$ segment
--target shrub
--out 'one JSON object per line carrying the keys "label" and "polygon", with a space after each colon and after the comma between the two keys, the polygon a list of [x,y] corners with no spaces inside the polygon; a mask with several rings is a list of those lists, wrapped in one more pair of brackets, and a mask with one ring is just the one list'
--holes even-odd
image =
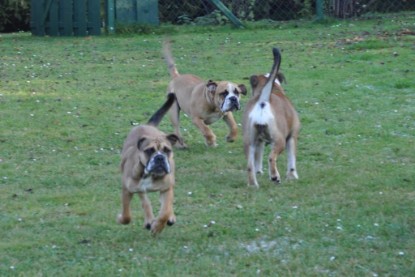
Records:
{"label": "shrub", "polygon": [[6,32],[25,31],[29,30],[30,26],[30,0],[2,0],[2,7],[0,10],[0,32]]}

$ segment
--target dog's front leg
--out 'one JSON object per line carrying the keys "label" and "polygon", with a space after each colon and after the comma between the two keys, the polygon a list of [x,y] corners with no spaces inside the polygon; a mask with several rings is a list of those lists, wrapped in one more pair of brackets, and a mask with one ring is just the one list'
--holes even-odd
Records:
{"label": "dog's front leg", "polygon": [[233,112],[228,112],[228,113],[224,115],[223,119],[227,125],[229,129],[229,133],[226,138],[227,142],[234,142],[237,136],[237,131],[238,133],[237,126],[237,125],[232,113]]}
{"label": "dog's front leg", "polygon": [[173,187],[170,187],[169,189],[163,192],[160,192],[160,201],[161,205],[159,214],[157,218],[153,222],[151,226],[151,231],[153,235],[155,235],[161,232],[167,224],[170,226],[174,224],[176,220],[173,210]]}
{"label": "dog's front leg", "polygon": [[205,138],[205,142],[207,146],[211,146],[215,147],[217,146],[216,141],[216,137],[215,135],[209,127],[205,124],[201,118],[195,117],[192,120],[195,126],[199,128]]}
{"label": "dog's front leg", "polygon": [[138,193],[140,198],[142,207],[144,211],[145,218],[144,223],[144,228],[149,229],[151,229],[151,225],[154,220],[154,217],[152,208],[150,200],[147,195],[146,193],[140,193],[142,192]]}
{"label": "dog's front leg", "polygon": [[121,224],[129,224],[131,220],[130,203],[133,196],[133,193],[129,192],[128,189],[123,186],[122,189],[122,196],[121,194],[122,202],[122,213],[118,215],[117,221]]}

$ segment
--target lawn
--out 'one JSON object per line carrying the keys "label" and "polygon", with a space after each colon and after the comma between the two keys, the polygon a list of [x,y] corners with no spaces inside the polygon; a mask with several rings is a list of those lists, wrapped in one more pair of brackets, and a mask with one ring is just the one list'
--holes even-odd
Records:
{"label": "lawn", "polygon": [[[238,30],[227,27],[169,27],[157,29],[153,33],[91,37],[34,37],[27,33],[0,35],[0,276],[324,276],[415,276],[415,270],[415,15],[410,13],[375,17],[367,20],[312,22],[289,22],[274,24],[251,24],[248,29]],[[154,238],[143,226],[143,214],[137,197],[133,202],[133,223],[125,226],[116,224],[116,216],[121,210],[120,151],[124,139],[134,124],[144,123],[164,101],[169,75],[161,54],[162,42],[167,35],[173,40],[173,51],[179,71],[214,80],[226,79],[249,86],[249,75],[268,72],[272,64],[272,46],[282,49],[282,69],[287,79],[286,92],[298,111],[302,125],[299,142],[297,168],[300,179],[276,185],[270,182],[266,173],[258,178],[260,189],[247,187],[246,160],[243,153],[241,131],[235,143],[225,143],[226,127],[223,121],[211,126],[218,138],[218,148],[206,148],[202,136],[187,117],[181,116],[183,134],[189,149],[175,149],[176,181],[174,207],[178,222]],[[173,131],[169,119],[165,117],[159,128],[166,132]],[[279,159],[279,170],[285,178],[285,154]],[[152,194],[153,206],[158,211],[157,194]],[[237,111],[235,117],[240,126],[243,111]],[[242,109],[249,97],[242,98]]]}

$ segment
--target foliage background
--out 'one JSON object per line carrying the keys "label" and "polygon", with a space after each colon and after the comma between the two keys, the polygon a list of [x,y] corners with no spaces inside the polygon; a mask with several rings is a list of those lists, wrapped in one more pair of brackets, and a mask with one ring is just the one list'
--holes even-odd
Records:
{"label": "foliage background", "polygon": [[[222,1],[239,19],[247,21],[271,20],[275,21],[299,19],[309,19],[314,17],[316,6],[316,0],[224,0]],[[224,24],[228,22],[227,18],[222,14],[207,0],[158,0],[160,23],[211,25]],[[389,0],[323,0],[324,14],[329,17],[344,18],[356,17],[373,13],[383,13],[415,10],[415,1]],[[0,32],[28,31],[30,28],[30,0],[1,0],[0,9]],[[101,0],[101,12],[104,22],[105,12],[105,0]]]}

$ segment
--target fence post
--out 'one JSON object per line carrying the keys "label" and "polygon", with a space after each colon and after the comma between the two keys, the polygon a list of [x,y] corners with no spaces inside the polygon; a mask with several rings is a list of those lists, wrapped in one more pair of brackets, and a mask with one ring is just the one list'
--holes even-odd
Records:
{"label": "fence post", "polygon": [[111,34],[115,32],[115,5],[114,0],[106,0],[106,28],[108,33]]}
{"label": "fence post", "polygon": [[317,20],[322,20],[324,19],[323,8],[323,0],[316,0],[316,10]]}

